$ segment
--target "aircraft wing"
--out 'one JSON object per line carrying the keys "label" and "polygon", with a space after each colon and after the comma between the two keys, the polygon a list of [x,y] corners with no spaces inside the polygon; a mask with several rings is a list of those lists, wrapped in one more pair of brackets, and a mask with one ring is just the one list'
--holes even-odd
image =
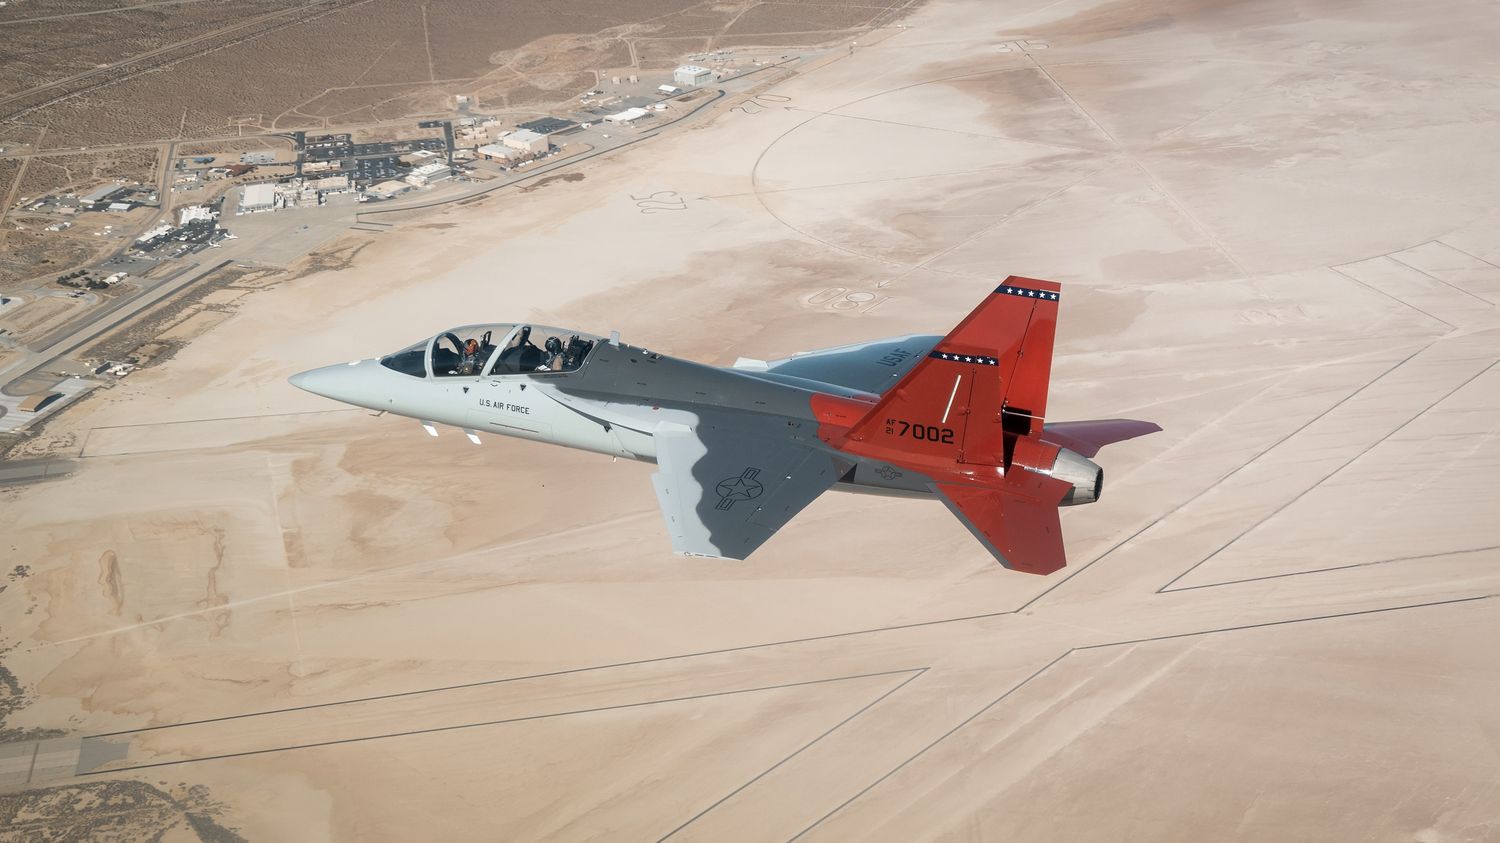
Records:
{"label": "aircraft wing", "polygon": [[789,439],[800,424],[777,418],[761,422],[740,420],[726,415],[716,418],[701,415],[697,426],[669,425],[655,433],[658,468],[652,479],[676,553],[743,560],[842,476],[849,467],[828,454]]}
{"label": "aircraft wing", "polygon": [[926,356],[943,337],[923,335],[907,335],[868,342],[799,353],[787,358],[766,362],[764,371],[822,382],[870,393],[881,394],[898,382],[905,374]]}

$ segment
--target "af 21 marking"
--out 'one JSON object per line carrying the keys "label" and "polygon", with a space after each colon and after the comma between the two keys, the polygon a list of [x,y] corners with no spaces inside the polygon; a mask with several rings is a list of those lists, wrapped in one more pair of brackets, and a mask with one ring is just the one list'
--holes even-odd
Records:
{"label": "af 21 marking", "polygon": [[521,414],[530,414],[530,408],[526,406],[513,404],[501,401],[481,398],[479,401],[479,406],[487,408]]}
{"label": "af 21 marking", "polygon": [[886,423],[886,433],[898,436],[903,436],[922,441],[930,441],[946,444],[953,443],[955,438],[955,431],[950,428],[911,422],[906,420],[887,418]]}

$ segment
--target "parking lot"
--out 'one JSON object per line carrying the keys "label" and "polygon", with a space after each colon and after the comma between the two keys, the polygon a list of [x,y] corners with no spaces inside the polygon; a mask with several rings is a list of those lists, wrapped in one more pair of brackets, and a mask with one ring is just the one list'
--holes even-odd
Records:
{"label": "parking lot", "polygon": [[195,220],[148,240],[137,243],[136,249],[145,254],[159,253],[163,256],[177,257],[192,251],[198,251],[208,246],[219,230],[216,220]]}
{"label": "parking lot", "polygon": [[450,141],[445,138],[423,138],[412,140],[355,144],[348,134],[310,137],[301,148],[298,166],[309,163],[338,161],[341,165],[338,171],[350,175],[357,185],[365,186],[387,180],[403,178],[411,167],[400,161],[401,156],[421,150],[431,151],[446,156],[450,153]]}

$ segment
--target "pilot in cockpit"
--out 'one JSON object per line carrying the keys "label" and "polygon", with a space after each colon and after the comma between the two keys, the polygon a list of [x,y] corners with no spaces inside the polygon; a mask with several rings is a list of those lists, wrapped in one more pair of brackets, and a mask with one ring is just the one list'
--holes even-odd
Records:
{"label": "pilot in cockpit", "polygon": [[462,375],[472,375],[483,362],[480,343],[477,339],[471,337],[464,344],[460,370]]}
{"label": "pilot in cockpit", "polygon": [[558,336],[550,336],[544,344],[546,355],[544,362],[535,371],[560,371],[564,368],[565,360],[564,345]]}

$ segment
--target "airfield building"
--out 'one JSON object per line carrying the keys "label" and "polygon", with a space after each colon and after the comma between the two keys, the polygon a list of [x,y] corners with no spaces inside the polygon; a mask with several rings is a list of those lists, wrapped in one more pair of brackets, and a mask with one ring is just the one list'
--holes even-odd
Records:
{"label": "airfield building", "polygon": [[619,124],[628,124],[647,116],[649,113],[645,108],[633,107],[617,113],[605,116],[603,120],[607,122]]}
{"label": "airfield building", "polygon": [[311,186],[321,194],[335,194],[349,192],[351,188],[349,176],[345,175],[335,175],[317,179],[311,182]]}
{"label": "airfield building", "polygon": [[276,194],[274,182],[245,185],[238,209],[240,213],[254,213],[275,210]]}
{"label": "airfield building", "polygon": [[497,143],[479,146],[476,151],[480,157],[488,160],[511,161],[519,158],[521,154],[519,150]]}
{"label": "airfield building", "polygon": [[20,412],[39,412],[62,397],[62,393],[47,391],[43,391],[29,396],[20,402],[16,409]]}
{"label": "airfield building", "polygon": [[501,140],[501,144],[526,154],[541,154],[547,152],[549,145],[547,136],[537,132],[525,129],[521,129],[504,136]]}
{"label": "airfield building", "polygon": [[[129,187],[118,184],[109,184],[100,187],[76,199],[76,209],[84,211],[122,210],[113,206],[117,204],[122,204],[126,206],[123,210],[127,210],[140,202],[131,203],[128,198],[132,191]],[[47,201],[45,198],[34,205],[33,208],[40,208]]]}
{"label": "airfield building", "polygon": [[78,198],[78,202],[80,206],[91,207],[96,204],[103,203],[111,195],[119,190],[119,185],[115,184],[106,184]]}
{"label": "airfield building", "polygon": [[673,80],[676,85],[686,87],[697,87],[707,83],[712,77],[712,71],[707,68],[695,65],[681,65],[674,71]]}
{"label": "airfield building", "polygon": [[425,186],[451,177],[452,171],[448,164],[441,162],[434,162],[414,168],[405,178],[406,182],[417,187]]}
{"label": "airfield building", "polygon": [[197,221],[212,221],[215,216],[213,209],[205,205],[194,205],[185,207],[179,209],[179,225],[185,225]]}

